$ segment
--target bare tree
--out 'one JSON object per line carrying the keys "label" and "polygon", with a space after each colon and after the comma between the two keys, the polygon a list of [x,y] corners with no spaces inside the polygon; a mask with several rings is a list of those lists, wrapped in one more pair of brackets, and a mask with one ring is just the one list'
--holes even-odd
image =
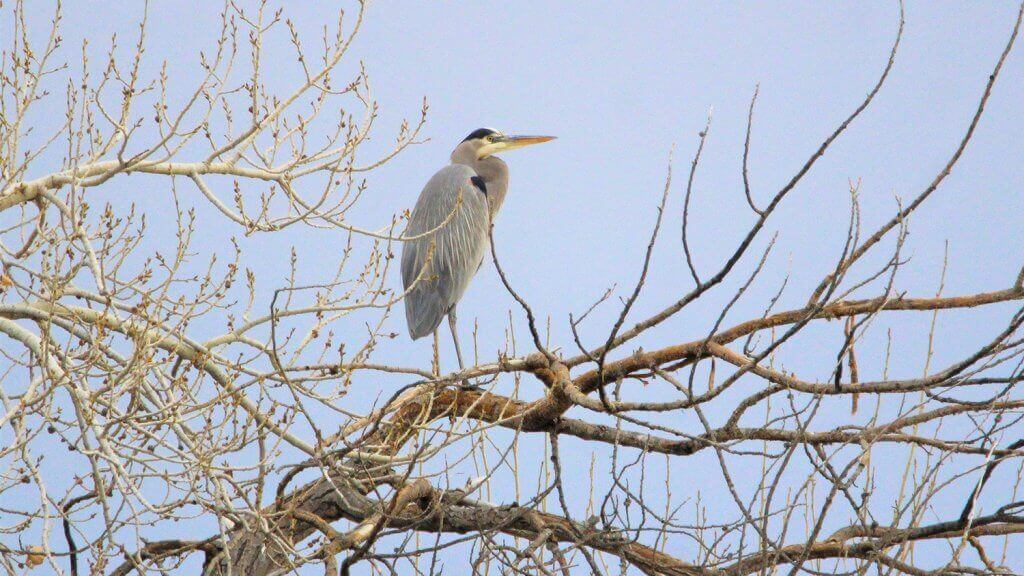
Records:
{"label": "bare tree", "polygon": [[[785,282],[757,316],[735,323],[727,315],[761,274],[773,248],[772,215],[885,86],[903,37],[902,13],[889,55],[867,95],[772,196],[759,200],[746,175],[757,92],[751,100],[742,174],[752,224],[716,270],[698,270],[687,218],[709,127],[701,132],[684,186],[674,185],[670,166],[638,278],[616,303],[611,291],[567,320],[576,341],[549,343],[535,311],[500,267],[500,244],[491,258],[516,307],[507,350],[458,373],[373,361],[402,293],[395,290],[394,252],[403,240],[403,214],[378,227],[356,224],[349,216],[364,196],[366,176],[418,141],[428,107],[399,128],[387,150],[370,146],[378,111],[367,72],[344,58],[364,19],[360,1],[313,39],[302,38],[280,9],[227,2],[215,37],[188,78],[146,74],[147,19],[127,38],[116,38],[96,66],[93,47],[66,48],[59,2],[45,31],[23,0],[14,0],[2,13],[6,36],[0,80],[0,336],[0,564],[8,575],[39,566],[61,574],[197,573],[266,575],[325,570],[329,574],[568,574],[572,573],[737,576],[772,573],[1009,574],[1022,571],[1024,398],[1016,386],[1024,376],[1024,270],[1011,269],[989,292],[958,295],[935,294],[907,294],[899,287],[908,222],[951,173],[975,134],[1022,22],[1007,22],[1007,40],[946,164],[922,190],[903,194],[894,214],[877,229],[862,229],[856,184],[851,185],[845,248],[800,308],[776,310]],[[898,379],[858,367],[857,349],[888,338],[879,320],[901,311],[936,318],[940,311],[984,306],[1008,311],[986,340],[943,367],[926,364],[920,378]],[[670,224],[665,202],[682,189],[681,246],[691,276],[688,291],[647,319],[631,313],[647,282],[655,248]],[[303,269],[304,248],[294,250],[278,278],[256,278],[257,238],[305,231],[347,237],[334,271]],[[638,338],[686,310],[706,305],[708,293],[730,291],[716,323],[681,340],[636,349]],[[799,337],[815,328],[842,333],[826,373],[800,374],[786,368],[787,358],[810,353]],[[230,229],[237,239],[211,246],[197,223]],[[296,77],[292,91],[275,94],[264,79],[271,71]],[[603,455],[586,466],[572,455],[573,483],[568,482],[566,458],[584,447]],[[616,307],[612,326],[594,326],[591,311]],[[693,497],[711,482],[726,496],[711,503]],[[292,45],[291,55],[267,49],[279,38]],[[529,353],[516,353],[516,335],[528,335]],[[515,500],[491,500],[514,489]],[[697,459],[711,472],[694,474]]]}

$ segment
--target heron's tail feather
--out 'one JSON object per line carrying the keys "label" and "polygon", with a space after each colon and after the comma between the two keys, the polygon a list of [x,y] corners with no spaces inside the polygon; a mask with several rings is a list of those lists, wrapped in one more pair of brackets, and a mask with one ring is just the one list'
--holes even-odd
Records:
{"label": "heron's tail feather", "polygon": [[410,335],[413,340],[432,334],[444,318],[448,308],[440,298],[429,290],[417,288],[411,291],[405,298],[405,310]]}

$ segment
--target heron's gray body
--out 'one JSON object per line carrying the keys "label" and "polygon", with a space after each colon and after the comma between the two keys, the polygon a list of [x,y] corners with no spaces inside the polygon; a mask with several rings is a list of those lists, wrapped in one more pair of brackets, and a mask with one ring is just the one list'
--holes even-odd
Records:
{"label": "heron's gray body", "polygon": [[405,298],[406,317],[411,337],[417,339],[433,333],[447,314],[461,368],[462,362],[455,326],[455,308],[489,251],[490,227],[506,196],[509,178],[508,165],[493,154],[551,140],[550,136],[506,136],[494,130],[482,128],[473,132],[456,147],[451,155],[451,164],[441,169],[426,183],[413,210],[405,235],[414,238],[403,243],[401,270],[406,293]]}
{"label": "heron's gray body", "polygon": [[431,334],[438,326],[454,304],[459,301],[482,262],[488,248],[489,237],[490,211],[487,196],[472,180],[480,175],[468,165],[452,164],[439,170],[428,182],[421,194],[413,211],[406,235],[423,237],[405,243],[402,256],[402,276],[405,289],[412,287],[405,299],[406,316],[411,337],[415,339]]}

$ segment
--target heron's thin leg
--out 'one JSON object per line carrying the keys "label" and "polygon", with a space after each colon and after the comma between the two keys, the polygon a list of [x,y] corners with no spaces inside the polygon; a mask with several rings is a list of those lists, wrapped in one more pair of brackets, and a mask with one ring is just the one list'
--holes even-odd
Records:
{"label": "heron's thin leg", "polygon": [[432,372],[435,377],[439,377],[440,373],[439,356],[439,330],[435,329],[433,333],[433,347],[432,368]]}
{"label": "heron's thin leg", "polygon": [[[457,334],[457,321],[456,317],[455,306],[452,306],[448,313],[449,325],[452,335],[458,360],[460,371],[465,369]],[[467,379],[462,379],[461,388],[465,390],[479,390],[479,387],[471,384]]]}
{"label": "heron's thin leg", "polygon": [[456,308],[453,304],[448,313],[448,318],[450,330],[452,334],[460,371],[465,369],[464,365],[457,334],[457,327]]}
{"label": "heron's thin leg", "polygon": [[[452,306],[452,310],[449,311],[449,326],[452,330],[452,338],[455,342],[455,354],[459,359],[459,370],[460,372],[466,369],[466,365],[462,363],[462,350],[459,346],[459,331],[456,325],[455,310],[455,306]],[[471,384],[466,378],[462,382],[462,389],[467,390],[477,390],[481,387]]]}

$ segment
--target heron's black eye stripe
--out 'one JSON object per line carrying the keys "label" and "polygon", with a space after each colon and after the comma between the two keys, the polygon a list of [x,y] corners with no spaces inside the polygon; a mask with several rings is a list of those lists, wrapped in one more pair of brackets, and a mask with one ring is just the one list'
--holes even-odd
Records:
{"label": "heron's black eye stripe", "polygon": [[464,141],[483,138],[490,135],[497,134],[494,130],[486,128],[480,128],[470,133],[464,140]]}
{"label": "heron's black eye stripe", "polygon": [[486,186],[485,182],[483,178],[479,176],[474,176],[470,178],[470,179],[473,184],[482,192],[486,195],[487,193]]}

